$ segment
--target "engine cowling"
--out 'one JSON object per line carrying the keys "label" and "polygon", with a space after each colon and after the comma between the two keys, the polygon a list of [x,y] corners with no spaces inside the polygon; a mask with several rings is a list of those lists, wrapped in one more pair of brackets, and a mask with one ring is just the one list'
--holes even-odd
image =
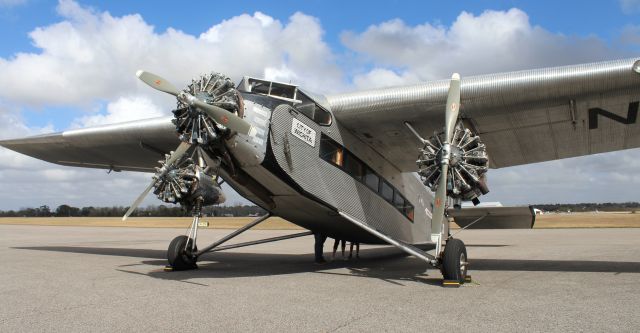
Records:
{"label": "engine cowling", "polygon": [[[486,182],[486,175],[489,165],[489,160],[486,148],[480,137],[458,123],[454,131],[450,148],[449,171],[447,175],[447,195],[454,199],[469,201],[489,192]],[[417,163],[423,183],[435,192],[441,175],[441,167],[444,132],[436,134],[426,141],[424,147],[420,149],[420,155]]]}

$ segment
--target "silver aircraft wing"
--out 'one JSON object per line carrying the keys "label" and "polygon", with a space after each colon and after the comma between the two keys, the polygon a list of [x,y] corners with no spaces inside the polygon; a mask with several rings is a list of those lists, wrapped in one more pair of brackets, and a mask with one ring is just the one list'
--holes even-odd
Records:
{"label": "silver aircraft wing", "polygon": [[[464,119],[466,126],[478,133],[487,147],[491,168],[498,168],[625,149],[640,147],[640,126],[637,114],[640,96],[640,58],[468,77],[462,77],[460,117]],[[407,120],[425,139],[443,129],[448,80],[328,96],[329,105],[338,121],[403,171],[417,171],[416,160],[418,156],[418,141],[403,123]]]}
{"label": "silver aircraft wing", "polygon": [[20,139],[0,141],[0,145],[17,152],[50,162],[63,165],[93,168],[111,169],[115,171],[125,170],[131,171],[154,172],[159,160],[164,158],[164,154],[174,149],[179,143],[174,126],[171,121],[172,117],[163,117],[83,129],[71,130]]}

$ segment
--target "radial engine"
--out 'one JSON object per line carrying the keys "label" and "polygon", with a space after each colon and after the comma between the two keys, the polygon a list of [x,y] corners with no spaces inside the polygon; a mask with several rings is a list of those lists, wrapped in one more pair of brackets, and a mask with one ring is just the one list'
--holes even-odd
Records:
{"label": "radial engine", "polygon": [[[453,199],[455,204],[459,205],[461,201],[471,201],[475,204],[479,203],[478,197],[489,192],[486,182],[486,175],[489,165],[489,160],[485,145],[478,136],[458,122],[454,130],[450,147],[449,168],[446,184],[448,196]],[[423,183],[435,192],[437,188],[441,174],[441,163],[444,150],[444,132],[434,134],[430,139],[424,141],[424,146],[420,150],[420,154],[417,163]]]}

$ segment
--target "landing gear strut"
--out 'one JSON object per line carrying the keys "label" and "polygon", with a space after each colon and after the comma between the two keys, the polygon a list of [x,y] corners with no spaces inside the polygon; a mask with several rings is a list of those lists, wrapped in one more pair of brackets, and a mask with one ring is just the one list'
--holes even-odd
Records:
{"label": "landing gear strut", "polygon": [[173,239],[169,246],[167,254],[169,265],[166,270],[171,271],[186,270],[199,268],[196,263],[201,255],[208,252],[213,252],[254,245],[307,236],[313,234],[310,231],[273,237],[265,239],[244,242],[236,244],[219,246],[269,218],[272,214],[267,214],[258,218],[241,228],[233,232],[199,251],[196,245],[198,223],[201,216],[198,209],[197,214],[194,213],[194,219],[188,235],[182,235]]}

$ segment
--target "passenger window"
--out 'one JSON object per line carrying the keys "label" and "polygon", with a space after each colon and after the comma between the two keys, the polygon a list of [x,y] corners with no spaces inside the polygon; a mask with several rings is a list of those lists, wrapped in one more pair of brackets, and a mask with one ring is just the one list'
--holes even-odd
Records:
{"label": "passenger window", "polygon": [[404,215],[412,222],[414,221],[414,208],[410,203],[409,205],[408,201],[404,211]]}
{"label": "passenger window", "polygon": [[400,193],[396,190],[394,192],[394,196],[393,203],[396,208],[397,209],[401,212],[404,213],[405,204],[405,200]]}
{"label": "passenger window", "polygon": [[323,133],[320,140],[320,158],[338,167],[350,176],[358,181],[363,183],[370,189],[396,208],[402,214],[413,223],[414,217],[414,207],[393,186],[378,175],[372,169],[341,145],[333,140]]}
{"label": "passenger window", "polygon": [[372,190],[377,192],[378,190],[379,182],[379,178],[377,174],[373,172],[373,170],[367,167],[365,170],[364,181],[365,185],[371,189]]}
{"label": "passenger window", "polygon": [[380,184],[380,188],[379,192],[382,197],[387,201],[391,203],[393,203],[393,196],[394,192],[393,188],[390,184],[383,180],[381,180]]}
{"label": "passenger window", "polygon": [[321,136],[320,153],[320,157],[324,160],[329,162],[337,166],[342,167],[344,160],[344,152],[342,147],[337,144],[327,137]]}
{"label": "passenger window", "polygon": [[346,172],[354,178],[358,180],[358,181],[362,181],[363,175],[363,166],[361,162],[356,157],[351,154],[347,152],[344,157],[344,167]]}

